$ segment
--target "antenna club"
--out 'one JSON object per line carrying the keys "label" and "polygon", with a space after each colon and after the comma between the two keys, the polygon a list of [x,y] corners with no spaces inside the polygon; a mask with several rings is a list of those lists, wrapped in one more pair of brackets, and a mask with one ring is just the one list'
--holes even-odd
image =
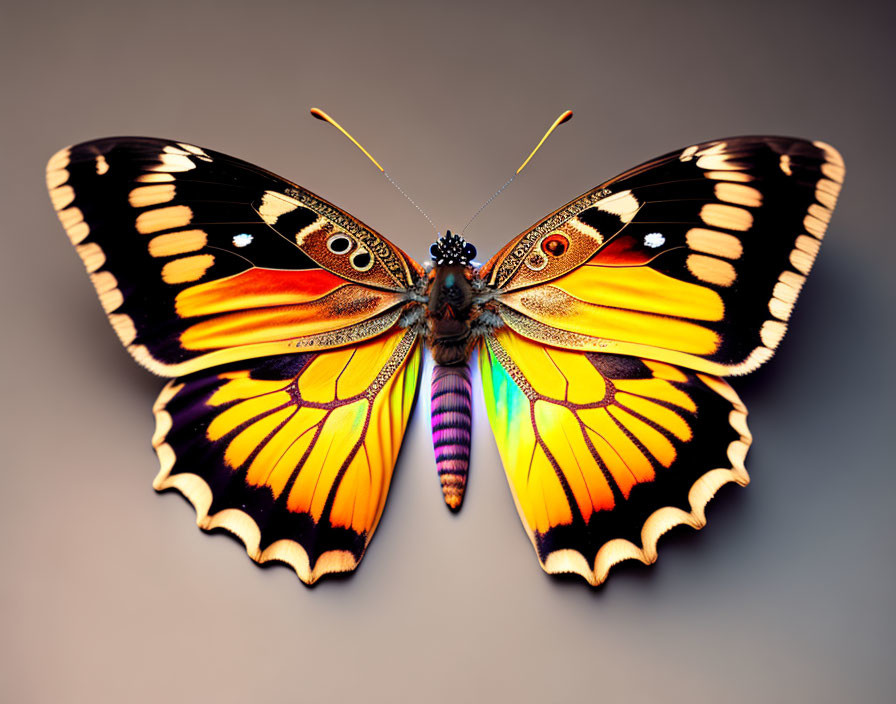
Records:
{"label": "antenna club", "polygon": [[556,119],[529,155],[517,170],[515,174],[519,174],[525,167],[555,129],[560,125],[566,122],[571,118],[573,114],[571,110],[566,110]]}
{"label": "antenna club", "polygon": [[310,110],[311,115],[316,118],[328,123],[338,130],[356,146],[376,167],[389,182],[423,215],[438,234],[437,229],[430,218],[402,188],[398,184],[373,157],[364,147],[347,132],[344,128],[325,112],[313,106]]}
{"label": "antenna club", "polygon": [[380,172],[384,172],[384,169],[364,147],[336,121],[325,112],[317,108],[311,108],[310,112],[312,116],[328,123],[338,130],[354,144],[377,168]]}

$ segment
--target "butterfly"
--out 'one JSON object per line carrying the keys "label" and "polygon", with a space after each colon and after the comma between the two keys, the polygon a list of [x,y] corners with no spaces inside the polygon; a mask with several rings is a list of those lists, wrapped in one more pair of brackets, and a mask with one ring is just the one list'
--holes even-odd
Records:
{"label": "butterfly", "polygon": [[656,561],[658,538],[676,525],[704,526],[706,504],[725,483],[748,484],[744,461],[751,439],[744,405],[724,377],[752,372],[772,356],[821,243],[843,182],[845,165],[837,151],[823,142],[755,135],[691,145],[642,164],[584,193],[516,236],[483,265],[475,264],[476,247],[449,231],[430,247],[431,265],[422,266],[367,225],[315,194],[250,163],[181,141],[128,137],[101,139],[63,149],[48,161],[47,182],[53,207],[84,263],[113,329],[132,356],[152,373],[171,378],[156,401],[153,443],[161,465],[153,487],[179,490],[194,506],[202,530],[224,529],[239,537],[253,561],[287,563],[305,584],[358,567],[383,512],[396,460],[420,386],[424,349],[428,346],[436,364],[431,383],[433,442],[445,503],[459,508],[469,467],[472,401],[470,359],[477,356],[487,411],[518,513],[546,573],[577,573],[593,586],[604,582],[611,567],[623,560]]}

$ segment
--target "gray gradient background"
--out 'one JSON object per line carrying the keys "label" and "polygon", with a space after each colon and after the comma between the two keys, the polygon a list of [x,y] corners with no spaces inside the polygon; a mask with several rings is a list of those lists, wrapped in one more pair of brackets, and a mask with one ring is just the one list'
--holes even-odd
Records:
{"label": "gray gradient background", "polygon": [[[278,701],[759,701],[888,702],[894,685],[894,526],[893,141],[893,13],[873,4],[573,3],[212,3],[189,5],[159,0],[151,3],[2,4],[0,60],[3,92],[2,420],[3,474],[0,492],[0,699],[7,702]],[[286,568],[257,569],[234,540],[197,531],[192,508],[177,494],[154,495],[151,404],[163,382],[138,368],[120,348],[44,195],[43,170],[47,156],[68,143],[113,134],[167,135],[240,156],[297,181],[361,218],[421,259],[433,237],[425,222],[336,131],[307,116],[311,105],[323,107],[352,130],[443,227],[458,227],[508,175],[562,108],[577,114],[469,233],[484,257],[543,215],[627,166],[698,140],[745,133],[783,133],[825,139],[844,152],[848,172],[841,202],[780,352],[766,368],[734,383],[752,413],[751,487],[722,489],[703,532],[679,529],[662,541],[657,565],[618,567],[601,590],[543,575],[518,519],[478,395],[471,481],[463,512],[453,517],[442,505],[432,459],[425,397],[412,421],[381,526],[357,574],[308,589]]]}

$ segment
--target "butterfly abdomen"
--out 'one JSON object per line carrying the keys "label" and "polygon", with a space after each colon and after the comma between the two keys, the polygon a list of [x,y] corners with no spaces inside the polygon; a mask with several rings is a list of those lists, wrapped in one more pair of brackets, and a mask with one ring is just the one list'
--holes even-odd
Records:
{"label": "butterfly abdomen", "polygon": [[453,510],[458,510],[462,504],[469,468],[471,431],[471,378],[468,366],[445,366],[437,365],[433,371],[431,391],[431,410],[433,443],[437,468],[446,504]]}

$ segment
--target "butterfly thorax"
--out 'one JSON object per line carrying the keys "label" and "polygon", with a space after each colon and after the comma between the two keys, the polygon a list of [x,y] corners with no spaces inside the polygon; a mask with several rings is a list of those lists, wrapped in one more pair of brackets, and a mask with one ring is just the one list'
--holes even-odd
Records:
{"label": "butterfly thorax", "polygon": [[449,231],[430,248],[434,266],[431,273],[427,309],[428,339],[434,360],[437,364],[445,366],[463,365],[467,363],[472,347],[472,336],[470,322],[474,312],[474,294],[472,282],[473,272],[470,261],[476,254],[475,248]]}
{"label": "butterfly thorax", "polygon": [[428,331],[429,342],[435,363],[445,366],[464,364],[468,361],[472,340],[470,322],[473,309],[473,288],[470,280],[471,270],[468,266],[455,264],[446,266],[438,266],[434,268],[427,309]]}

